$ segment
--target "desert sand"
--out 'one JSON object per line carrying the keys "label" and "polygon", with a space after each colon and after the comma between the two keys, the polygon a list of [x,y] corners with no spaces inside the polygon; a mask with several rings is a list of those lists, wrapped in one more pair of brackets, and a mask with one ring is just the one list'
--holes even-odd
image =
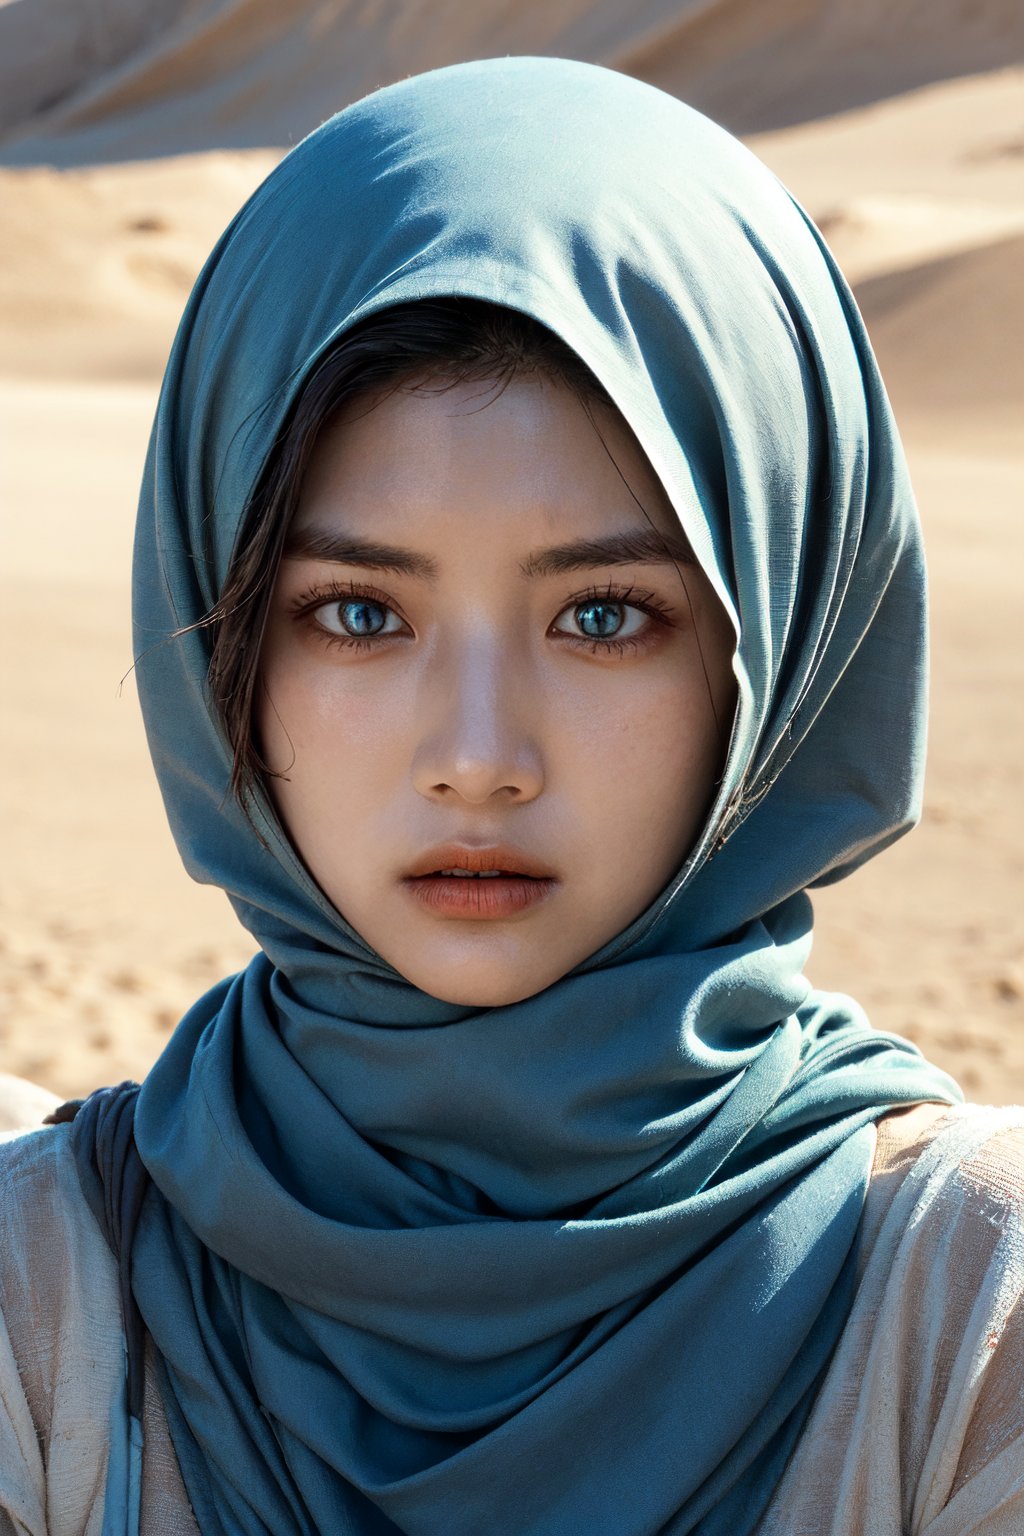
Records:
{"label": "desert sand", "polygon": [[1016,792],[1024,740],[1021,611],[1024,485],[1024,121],[1021,9],[1014,3],[801,6],[702,5],[565,0],[550,6],[409,7],[307,4],[282,9],[252,0],[111,5],[108,32],[89,36],[69,0],[10,0],[0,6],[0,55],[11,78],[0,150],[0,487],[5,529],[0,584],[5,745],[0,771],[4,858],[0,878],[0,1071],[25,1076],[65,1097],[145,1072],[183,1012],[204,987],[245,962],[253,947],[219,892],[194,887],[180,868],[151,773],[132,683],[128,588],[135,498],[161,371],[179,313],[204,256],[237,207],[299,134],[364,90],[421,67],[511,51],[563,53],[629,69],[685,96],[740,131],[820,223],[858,295],[905,435],[926,533],[934,604],[932,733],[924,818],[913,834],[849,880],[816,894],[817,936],[809,975],[818,986],[855,993],[877,1025],[912,1038],[981,1102],[1024,1102],[1024,812]]}

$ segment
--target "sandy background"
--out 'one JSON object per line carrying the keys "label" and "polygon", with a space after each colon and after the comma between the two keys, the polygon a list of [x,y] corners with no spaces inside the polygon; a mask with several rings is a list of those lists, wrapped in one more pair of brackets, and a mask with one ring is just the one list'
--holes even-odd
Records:
{"label": "sandy background", "polygon": [[877,1024],[903,1032],[958,1077],[970,1097],[995,1103],[1024,1101],[1024,814],[1020,800],[1024,647],[1020,618],[1024,544],[1024,11],[1015,0],[928,0],[642,1],[552,0],[548,4],[306,0],[285,7],[257,0],[0,0],[0,496],[3,512],[0,612],[4,748],[0,764],[0,1066],[68,1095],[144,1072],[195,995],[252,952],[222,895],[192,886],[178,865],[148,764],[130,672],[128,577],[134,503],[157,387],[176,320],[200,262],[238,205],[294,139],[363,91],[423,67],[508,52],[556,53],[616,65],[679,93],[743,134],[821,223],[858,294],[905,434],[926,531],[933,588],[933,725],[925,819],[907,840],[846,883],[820,894],[812,979],[857,994]]}

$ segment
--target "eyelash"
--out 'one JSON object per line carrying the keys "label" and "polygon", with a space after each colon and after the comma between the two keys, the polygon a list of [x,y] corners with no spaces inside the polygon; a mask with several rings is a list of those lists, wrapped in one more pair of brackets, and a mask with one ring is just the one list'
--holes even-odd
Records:
{"label": "eyelash", "polygon": [[[325,629],[315,618],[316,610],[332,602],[355,599],[371,601],[392,612],[396,611],[387,595],[371,586],[347,581],[312,589],[293,603],[292,612],[296,620],[309,622],[328,646],[341,648],[354,653],[370,651],[384,640],[395,638],[394,634],[377,637],[363,637],[335,634]],[[608,602],[636,608],[660,625],[672,625],[671,613],[652,592],[637,592],[636,586],[618,587],[610,582],[602,588],[592,587],[572,597],[555,617],[591,602]],[[643,649],[651,641],[649,634],[602,640],[580,635],[575,636],[559,631],[560,635],[575,647],[581,647],[594,654],[621,655]]]}

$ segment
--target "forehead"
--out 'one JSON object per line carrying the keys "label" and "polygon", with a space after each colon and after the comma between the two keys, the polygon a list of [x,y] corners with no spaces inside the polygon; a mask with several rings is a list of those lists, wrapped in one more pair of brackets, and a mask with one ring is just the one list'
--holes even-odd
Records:
{"label": "forehead", "polygon": [[659,481],[625,421],[609,404],[581,399],[570,386],[540,373],[498,381],[416,380],[375,396],[360,396],[342,406],[321,433],[304,480],[294,520],[298,529],[343,519],[348,526],[409,536],[432,525],[449,528],[463,522],[475,535],[533,538],[572,530],[577,536],[637,525],[678,532],[678,519]]}

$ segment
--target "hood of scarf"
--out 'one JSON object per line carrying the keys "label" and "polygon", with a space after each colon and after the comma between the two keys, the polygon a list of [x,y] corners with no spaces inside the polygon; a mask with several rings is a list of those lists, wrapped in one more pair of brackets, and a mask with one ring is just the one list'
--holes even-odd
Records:
{"label": "hood of scarf", "polygon": [[[894,1105],[961,1096],[909,1043],[875,1032],[851,1000],[813,993],[803,976],[812,930],[807,887],[845,875],[913,825],[919,809],[925,722],[925,581],[918,520],[891,412],[853,299],[813,225],[776,179],[731,136],[666,94],[608,70],[557,59],[499,59],[447,68],[381,90],[328,121],[285,158],[231,223],[196,283],[171,354],[150,446],[136,535],[134,605],[138,681],[149,741],[172,829],[190,874],[225,890],[261,953],[188,1012],[139,1094],[134,1139],[152,1181],[133,1244],[134,1294],[161,1356],[163,1392],[181,1465],[202,1530],[533,1534],[751,1531],[798,1433],[849,1307],[852,1255],[878,1115]],[[228,793],[230,750],[206,690],[210,632],[194,627],[219,597],[248,497],[297,393],[331,342],[363,317],[399,302],[455,294],[524,310],[565,339],[606,387],[647,454],[737,631],[738,708],[720,793],[689,860],[645,913],[557,983],[511,1007],[474,1010],[421,993],[370,948],[317,888],[264,801],[258,838]]]}

